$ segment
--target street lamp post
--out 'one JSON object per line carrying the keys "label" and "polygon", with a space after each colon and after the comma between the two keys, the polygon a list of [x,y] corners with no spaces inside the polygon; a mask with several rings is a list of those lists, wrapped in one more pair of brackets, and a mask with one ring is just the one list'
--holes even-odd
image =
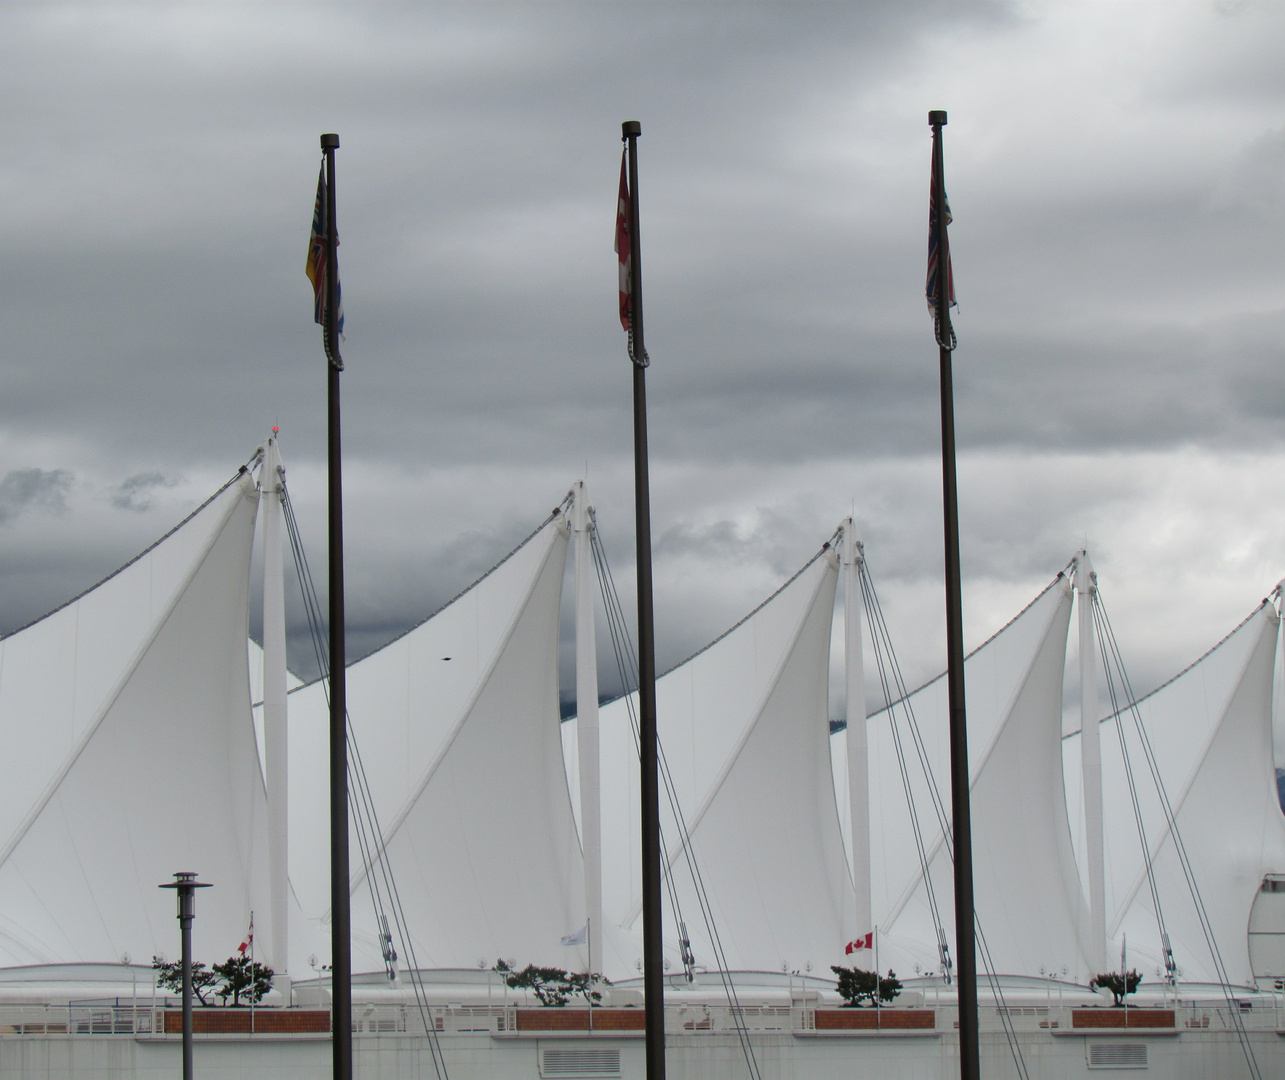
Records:
{"label": "street lamp post", "polygon": [[195,889],[209,887],[211,883],[199,883],[195,872],[175,872],[175,882],[165,883],[158,887],[176,890],[178,905],[177,915],[181,929],[182,981],[182,1080],[193,1080],[192,963],[191,934],[195,911]]}

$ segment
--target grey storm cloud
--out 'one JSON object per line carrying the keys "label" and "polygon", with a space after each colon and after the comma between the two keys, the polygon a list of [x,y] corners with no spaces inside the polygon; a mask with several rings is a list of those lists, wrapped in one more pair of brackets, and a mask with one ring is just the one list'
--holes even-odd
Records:
{"label": "grey storm cloud", "polygon": [[66,496],[73,481],[73,473],[64,469],[45,470],[38,468],[25,468],[8,472],[0,482],[0,524],[8,523],[28,509],[40,509],[62,512],[66,507]]}
{"label": "grey storm cloud", "polygon": [[[28,503],[19,483],[1,490],[0,580],[11,586],[5,629],[63,600],[157,538],[229,474],[277,424],[313,567],[324,565],[325,369],[303,264],[323,131],[339,131],[339,259],[348,320],[344,385],[351,652],[356,656],[421,619],[504,555],[586,471],[619,583],[633,571],[629,371],[618,321],[612,232],[622,119],[639,122],[660,659],[671,663],[727,627],[815,552],[844,514],[855,512],[892,621],[910,629],[941,616],[937,358],[923,298],[929,108],[944,107],[960,346],[955,358],[965,567],[975,635],[992,633],[1088,539],[1101,553],[1097,568],[1139,630],[1139,656],[1157,677],[1238,620],[1243,590],[1257,598],[1285,564],[1285,532],[1261,486],[1284,449],[1285,371],[1281,350],[1285,81],[1278,55],[1285,13],[1269,4],[557,4],[295,5],[7,5],[0,9],[4,219],[0,219],[0,473],[69,478]],[[1165,560],[1197,612],[1178,618],[1179,589],[1152,576]],[[924,673],[941,659],[927,631],[912,635]],[[292,660],[310,655],[300,620],[292,614]]]}
{"label": "grey storm cloud", "polygon": [[175,486],[177,481],[158,472],[136,474],[125,479],[110,496],[111,505],[117,509],[140,513],[150,509],[153,504],[153,495],[158,488],[166,488]]}

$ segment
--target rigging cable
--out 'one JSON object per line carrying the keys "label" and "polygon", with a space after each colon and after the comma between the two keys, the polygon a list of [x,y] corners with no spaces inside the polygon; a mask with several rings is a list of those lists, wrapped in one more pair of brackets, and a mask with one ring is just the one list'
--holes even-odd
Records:
{"label": "rigging cable", "polygon": [[[761,1080],[762,1075],[751,1043],[740,1003],[699,866],[692,850],[691,839],[678,797],[676,787],[658,733],[657,738],[658,768],[670,808],[680,833],[680,847],[690,876],[743,1055],[752,1080]],[[623,610],[596,523],[590,535],[594,562],[608,619],[608,626],[636,748],[642,754],[636,707],[637,667],[636,655]],[[684,965],[690,982],[693,960],[672,871],[672,859],[662,855],[662,872],[675,921],[680,930]],[[669,851],[661,828],[661,853]]]}
{"label": "rigging cable", "polygon": [[[425,1030],[436,1075],[441,1080],[448,1080],[447,1068],[425,991],[395,880],[382,842],[369,785],[351,726],[350,716],[345,714],[345,740],[349,750],[349,773],[356,781],[356,792],[349,788],[349,797],[367,884],[376,918],[382,954],[391,979],[395,974],[396,953],[393,948],[385,906],[375,878],[370,871],[376,861],[379,865],[398,932],[411,964],[411,983],[418,1011]],[[321,616],[321,607],[284,477],[281,496],[293,560],[303,599],[306,618],[327,706],[330,700],[327,630]]]}
{"label": "rigging cable", "polygon": [[[864,553],[858,569],[862,596],[892,734],[921,866],[922,877],[937,935],[939,955],[944,978],[949,984],[951,965],[948,944],[938,907],[918,813],[913,796],[901,738],[896,721],[896,706],[900,706],[915,746],[917,756],[945,844],[953,867],[953,834],[908,692],[869,570]],[[1029,1075],[980,919],[974,910],[974,925],[983,965],[1016,1070],[1021,1080],[1029,1080]],[[894,686],[897,693],[896,699],[891,696]]]}
{"label": "rigging cable", "polygon": [[1111,653],[1102,624],[1099,606],[1095,601],[1092,614],[1111,707],[1111,716],[1114,720],[1146,875],[1159,932],[1166,973],[1165,982],[1176,987],[1177,977],[1176,965],[1174,961],[1149,844],[1144,816],[1128,743],[1121,716],[1126,706],[1121,706],[1111,661]]}
{"label": "rigging cable", "polygon": [[[1165,819],[1165,830],[1172,840],[1216,973],[1253,1080],[1261,1080],[1262,1075],[1240,1013],[1239,1006],[1232,993],[1229,975],[1221,954],[1176,818],[1176,814],[1159,770],[1157,761],[1123,662],[1123,657],[1104,605],[1099,584],[1095,599],[1094,614],[1101,613],[1101,636],[1119,675],[1122,689],[1128,703],[1125,707],[1130,713]],[[1144,857],[1150,874],[1153,857],[1149,849],[1144,849]]]}
{"label": "rigging cable", "polygon": [[[896,722],[894,703],[901,705],[908,717],[908,725],[913,732],[918,730],[891,643],[891,637],[863,556],[859,568],[859,582],[882,692],[890,723],[889,727],[893,740],[924,884],[938,944],[940,969],[947,986],[952,982],[952,966],[934,886],[929,869],[929,861],[907,764],[900,730]],[[927,763],[917,738],[915,743],[921,766],[928,777]],[[929,789],[934,802],[939,798],[935,786],[929,783]],[[939,823],[945,820],[944,811],[938,808]],[[890,679],[896,684],[895,697]]]}
{"label": "rigging cable", "polygon": [[[599,582],[608,616],[609,629],[623,688],[637,685],[636,657],[614,581],[596,527],[591,534]],[[702,915],[710,936],[725,994],[728,998],[738,1037],[751,1077],[757,1080],[761,1078],[734,986],[727,971],[727,964],[698,868],[692,858],[689,842],[684,847]],[[684,966],[690,982],[693,960],[669,859],[661,869],[674,918],[680,929]],[[659,769],[672,812],[685,832],[671,774],[658,737],[657,744]],[[640,752],[641,746],[634,696],[627,692],[625,698],[636,750]],[[667,849],[661,828],[662,851]]]}

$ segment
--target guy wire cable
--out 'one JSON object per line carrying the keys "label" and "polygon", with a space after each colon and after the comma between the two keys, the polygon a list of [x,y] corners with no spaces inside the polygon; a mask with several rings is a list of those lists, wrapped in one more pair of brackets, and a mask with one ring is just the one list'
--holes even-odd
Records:
{"label": "guy wire cable", "polygon": [[[709,938],[749,1072],[753,1080],[760,1080],[761,1075],[744,1020],[744,1016],[728,966],[718,929],[694,852],[663,747],[658,735],[657,742],[659,769],[671,810],[680,831],[680,846],[686,862]],[[621,680],[626,709],[630,719],[636,749],[640,749],[638,722],[633,695],[629,688],[637,684],[636,655],[596,522],[591,537],[596,566]],[[662,869],[676,923],[681,927],[684,923],[672,877],[672,861],[667,854],[662,861]],[[667,851],[662,830],[662,852]]]}

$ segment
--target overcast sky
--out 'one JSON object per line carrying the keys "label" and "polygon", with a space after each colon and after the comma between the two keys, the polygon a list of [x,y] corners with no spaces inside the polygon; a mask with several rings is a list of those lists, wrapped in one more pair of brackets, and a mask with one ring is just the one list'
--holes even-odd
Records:
{"label": "overcast sky", "polygon": [[0,8],[0,631],[21,625],[115,568],[233,474],[275,422],[315,568],[324,568],[325,364],[303,267],[323,130],[339,132],[338,206],[347,330],[344,387],[350,653],[365,652],[451,597],[529,531],[585,472],[622,593],[632,581],[631,377],[617,316],[613,227],[622,120],[637,118],[648,345],[658,652],[664,667],[716,635],[785,579],[854,511],[907,674],[916,681],[944,665],[937,355],[923,298],[931,108],[943,108],[960,346],[955,356],[966,637],[973,646],[1015,614],[1088,541],[1135,685],[1152,687],[1225,635],[1285,574],[1285,4],[1167,2],[1162,4],[920,4],[4,5]]}

